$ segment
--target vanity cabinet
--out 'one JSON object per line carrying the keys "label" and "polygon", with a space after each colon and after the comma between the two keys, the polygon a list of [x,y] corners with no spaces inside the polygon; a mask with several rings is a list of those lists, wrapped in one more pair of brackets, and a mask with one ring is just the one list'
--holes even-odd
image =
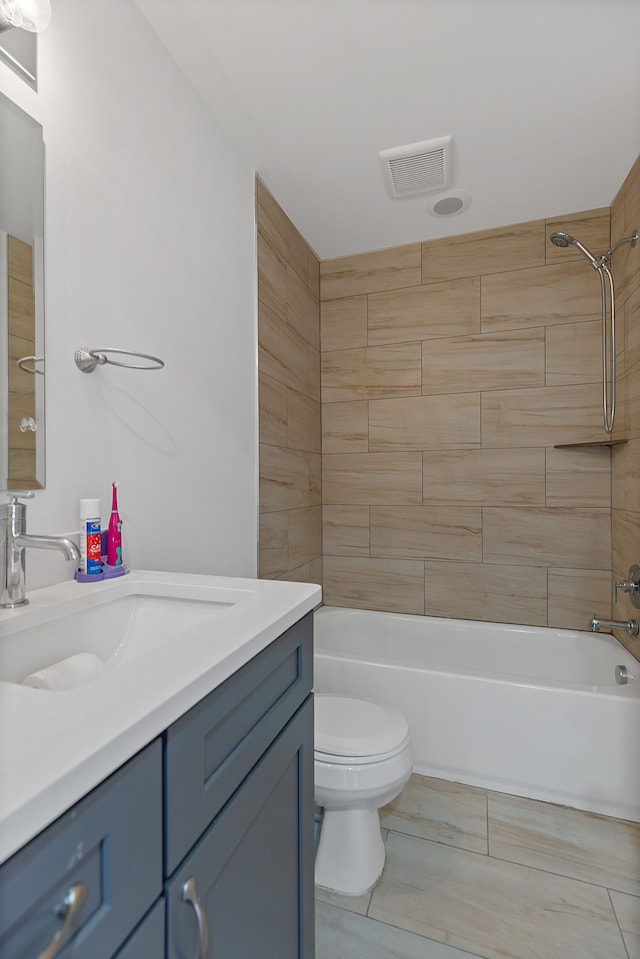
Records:
{"label": "vanity cabinet", "polygon": [[[314,959],[313,870],[313,783],[312,614],[308,614],[186,713],[153,742],[0,867],[0,959],[162,959],[262,959]],[[69,889],[83,881],[87,894],[55,952],[44,952],[64,923],[60,908]]]}

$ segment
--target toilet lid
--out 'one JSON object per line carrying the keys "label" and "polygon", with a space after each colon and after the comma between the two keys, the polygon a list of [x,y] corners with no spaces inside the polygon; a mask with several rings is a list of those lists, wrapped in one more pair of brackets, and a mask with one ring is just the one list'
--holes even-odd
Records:
{"label": "toilet lid", "polygon": [[397,710],[369,701],[329,694],[315,693],[315,751],[336,756],[377,756],[395,751],[406,742],[409,731],[406,718]]}

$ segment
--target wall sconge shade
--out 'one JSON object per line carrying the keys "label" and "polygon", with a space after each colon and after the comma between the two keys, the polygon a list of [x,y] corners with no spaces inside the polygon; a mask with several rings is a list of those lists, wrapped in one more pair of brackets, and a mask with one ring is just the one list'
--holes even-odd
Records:
{"label": "wall sconge shade", "polygon": [[11,28],[16,27],[32,32],[38,32],[48,26],[51,15],[50,0],[0,0],[0,32]]}

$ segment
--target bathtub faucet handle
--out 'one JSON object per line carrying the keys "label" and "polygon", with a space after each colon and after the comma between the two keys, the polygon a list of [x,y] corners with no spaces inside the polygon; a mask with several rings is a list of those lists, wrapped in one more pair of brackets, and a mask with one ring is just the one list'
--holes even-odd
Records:
{"label": "bathtub faucet handle", "polygon": [[617,593],[618,589],[625,593],[629,593],[632,603],[636,608],[640,608],[640,566],[633,564],[630,569],[627,580],[615,581],[612,584],[612,604],[617,603]]}

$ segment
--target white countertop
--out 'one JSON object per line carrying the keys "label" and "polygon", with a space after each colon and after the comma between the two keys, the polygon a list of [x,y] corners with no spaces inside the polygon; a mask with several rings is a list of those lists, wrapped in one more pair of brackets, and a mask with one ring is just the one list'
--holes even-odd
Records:
{"label": "white countertop", "polygon": [[32,623],[45,622],[80,596],[89,604],[106,595],[133,595],[141,589],[153,588],[158,591],[195,586],[233,591],[234,605],[217,614],[210,622],[195,626],[175,641],[167,642],[75,688],[63,691],[40,690],[0,680],[0,862],[5,860],[83,796],[321,601],[321,587],[311,584],[159,572],[133,572],[121,578],[88,585],[73,581],[29,592],[27,606],[0,612],[0,664],[4,640]]}

